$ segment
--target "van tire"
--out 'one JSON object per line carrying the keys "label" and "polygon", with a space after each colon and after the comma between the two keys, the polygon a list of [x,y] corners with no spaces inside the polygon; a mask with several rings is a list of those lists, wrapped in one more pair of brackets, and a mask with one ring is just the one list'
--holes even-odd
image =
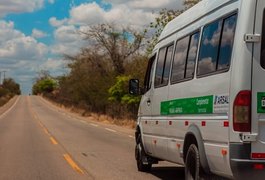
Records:
{"label": "van tire", "polygon": [[195,144],[191,144],[188,149],[185,161],[185,179],[188,180],[200,180],[200,160],[199,151],[196,145]]}
{"label": "van tire", "polygon": [[137,139],[137,142],[135,148],[135,157],[137,164],[138,171],[144,172],[148,172],[150,171],[152,167],[152,163],[148,162],[148,157],[145,152],[141,141],[141,136],[139,135]]}

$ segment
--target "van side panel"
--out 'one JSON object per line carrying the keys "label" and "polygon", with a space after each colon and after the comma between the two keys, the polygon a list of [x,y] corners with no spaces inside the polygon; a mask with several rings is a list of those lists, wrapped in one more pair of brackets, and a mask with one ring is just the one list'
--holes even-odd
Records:
{"label": "van side panel", "polygon": [[[166,86],[155,88],[153,84],[149,92],[142,98],[140,114],[138,122],[141,129],[143,140],[143,144],[147,153],[151,156],[179,164],[184,165],[185,150],[184,145],[185,138],[188,133],[193,133],[191,127],[196,127],[195,129],[200,132],[201,139],[199,151],[203,149],[206,158],[204,160],[212,173],[230,178],[239,177],[240,173],[250,175],[243,166],[244,165],[250,169],[252,161],[245,164],[238,160],[247,158],[253,150],[253,146],[249,143],[243,143],[239,132],[235,132],[233,128],[233,105],[235,98],[240,91],[245,90],[252,90],[252,67],[256,66],[253,62],[253,43],[246,43],[243,37],[247,34],[255,34],[254,30],[256,10],[256,2],[265,0],[229,0],[219,1],[205,0],[193,9],[189,10],[175,19],[167,25],[160,38],[159,42],[156,46],[156,51],[174,42],[174,50],[178,41],[195,32],[200,32],[200,44],[207,43],[215,43],[214,39],[201,41],[204,31],[208,25],[222,19],[222,25],[217,27],[224,28],[225,19],[236,14],[237,19],[236,28],[233,44],[230,67],[224,71],[216,71],[216,73],[200,74],[201,69],[198,69],[200,52],[200,45],[198,51],[195,68],[195,77],[178,82],[170,83]],[[256,118],[252,122],[253,127],[252,132],[259,133]],[[194,14],[198,11],[198,16],[189,16],[189,14]],[[262,148],[261,152],[265,152],[265,147],[259,144]],[[220,49],[219,48],[217,57],[219,58]],[[152,78],[155,82],[155,72]],[[222,38],[220,38],[219,46],[221,44]],[[262,78],[265,79],[265,72]],[[209,62],[214,62],[209,58]],[[145,105],[150,101],[150,105]]]}
{"label": "van side panel", "polygon": [[[229,151],[229,127],[226,125],[229,121],[229,105],[219,109],[218,105],[214,108],[212,103],[213,112],[209,113],[205,112],[193,114],[182,114],[169,116],[169,120],[173,121],[173,126],[168,128],[167,135],[169,138],[169,152],[179,152],[177,148],[173,148],[174,140],[181,145],[183,149],[183,140],[190,125],[192,124],[200,128],[200,130],[203,140],[204,147],[207,159],[211,172],[229,177],[231,177],[232,173],[230,167],[229,155],[223,155],[221,151]],[[210,102],[221,97],[227,98],[229,102],[231,72],[233,71],[233,67],[231,66],[228,72],[212,75],[205,77],[196,78],[190,81],[173,84],[169,88],[169,100],[174,100],[185,101],[189,101],[186,97],[199,102],[202,98],[209,99]],[[239,2],[234,2],[206,16],[197,22],[179,32],[178,33],[178,37],[184,36],[188,32],[192,32],[206,23],[204,22],[212,22],[219,18],[237,11],[239,6]],[[234,52],[232,55],[231,62],[234,60]],[[169,159],[173,159],[173,153],[172,154]],[[199,104],[193,108],[198,108]],[[188,126],[184,124],[188,122]],[[237,46],[235,42],[234,47]]]}

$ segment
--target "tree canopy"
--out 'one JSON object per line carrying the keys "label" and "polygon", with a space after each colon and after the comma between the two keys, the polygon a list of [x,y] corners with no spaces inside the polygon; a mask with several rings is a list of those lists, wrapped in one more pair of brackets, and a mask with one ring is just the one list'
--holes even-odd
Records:
{"label": "tree canopy", "polygon": [[[114,24],[101,24],[92,26],[78,33],[86,40],[88,45],[80,50],[76,55],[64,55],[65,59],[68,63],[69,73],[63,76],[54,78],[50,77],[49,73],[44,71],[40,72],[32,90],[34,94],[45,93],[52,97],[52,99],[61,103],[79,106],[93,112],[110,114],[115,117],[122,115],[134,118],[137,114],[138,105],[140,101],[140,97],[128,95],[128,80],[131,78],[138,78],[142,84],[143,82],[149,55],[156,43],[163,29],[167,23],[187,9],[195,4],[200,0],[187,0],[184,2],[185,10],[172,10],[162,9],[156,19],[150,23],[150,26],[142,32],[140,32],[128,27],[121,27]],[[152,31],[152,36],[148,37]]]}

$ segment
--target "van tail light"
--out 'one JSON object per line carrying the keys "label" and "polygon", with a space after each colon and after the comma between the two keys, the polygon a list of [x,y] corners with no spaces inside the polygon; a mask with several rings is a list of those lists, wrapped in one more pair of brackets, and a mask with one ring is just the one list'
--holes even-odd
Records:
{"label": "van tail light", "polygon": [[237,95],[234,102],[233,109],[233,127],[234,131],[245,132],[250,132],[251,130],[251,91],[246,90],[244,91],[240,91]]}

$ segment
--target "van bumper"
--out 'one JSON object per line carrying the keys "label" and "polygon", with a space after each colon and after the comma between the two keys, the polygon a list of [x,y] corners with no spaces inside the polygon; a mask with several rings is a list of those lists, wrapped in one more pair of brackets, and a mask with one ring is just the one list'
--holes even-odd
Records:
{"label": "van bumper", "polygon": [[254,160],[250,159],[251,151],[251,144],[234,143],[230,143],[230,163],[234,178],[240,180],[249,180],[250,178],[253,180],[260,180],[264,179],[265,175],[265,169],[258,169],[254,168],[256,164],[259,167],[265,167],[265,160]]}

